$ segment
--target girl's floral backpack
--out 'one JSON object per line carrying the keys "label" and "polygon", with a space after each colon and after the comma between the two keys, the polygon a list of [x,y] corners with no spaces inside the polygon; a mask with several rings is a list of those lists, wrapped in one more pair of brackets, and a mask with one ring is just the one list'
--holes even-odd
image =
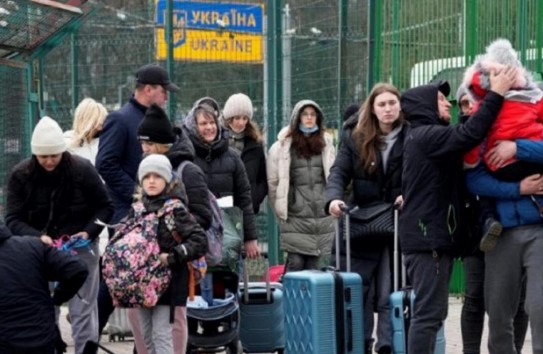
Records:
{"label": "girl's floral backpack", "polygon": [[[150,307],[155,306],[160,297],[167,289],[170,283],[171,275],[170,268],[161,264],[159,257],[160,249],[157,240],[157,231],[160,217],[164,215],[168,228],[172,225],[173,209],[180,207],[184,207],[180,200],[168,200],[160,210],[155,213],[149,213],[145,215],[145,208],[142,202],[138,202],[133,205],[135,213],[133,218],[127,222],[123,223],[109,242],[103,255],[102,268],[103,277],[113,300],[114,306],[127,308]],[[197,282],[205,272],[205,260],[200,259],[189,263],[192,272],[197,272]],[[191,265],[196,262],[198,269]]]}

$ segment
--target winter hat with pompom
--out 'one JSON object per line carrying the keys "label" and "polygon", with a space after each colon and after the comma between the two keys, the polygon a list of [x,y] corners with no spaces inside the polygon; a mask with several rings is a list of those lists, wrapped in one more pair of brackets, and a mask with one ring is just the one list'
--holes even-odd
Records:
{"label": "winter hat with pompom", "polygon": [[469,93],[475,101],[481,100],[490,88],[490,73],[494,70],[502,70],[509,66],[517,68],[517,74],[512,89],[519,89],[526,90],[535,88],[535,84],[532,79],[530,74],[522,65],[518,58],[517,52],[513,47],[509,40],[501,38],[492,42],[486,49],[486,53],[478,58],[473,65],[466,69],[464,75],[463,84],[469,89]]}

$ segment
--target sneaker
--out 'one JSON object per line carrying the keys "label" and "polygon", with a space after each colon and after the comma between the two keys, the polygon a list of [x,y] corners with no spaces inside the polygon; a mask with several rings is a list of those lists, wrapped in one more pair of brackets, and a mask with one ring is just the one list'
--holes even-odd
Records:
{"label": "sneaker", "polygon": [[499,222],[493,218],[487,218],[484,223],[483,235],[480,242],[479,246],[480,250],[484,252],[488,252],[492,251],[495,247],[499,237],[503,229],[503,227],[500,222]]}

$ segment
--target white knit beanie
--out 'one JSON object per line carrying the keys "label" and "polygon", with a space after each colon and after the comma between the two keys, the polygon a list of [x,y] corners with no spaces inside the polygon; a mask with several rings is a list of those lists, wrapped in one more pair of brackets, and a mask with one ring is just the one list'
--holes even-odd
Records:
{"label": "white knit beanie", "polygon": [[164,178],[167,183],[170,183],[172,176],[172,166],[169,160],[166,156],[158,154],[150,154],[142,160],[139,166],[138,171],[138,175],[139,183],[142,184],[144,178],[147,174],[151,173],[155,173]]}
{"label": "white knit beanie", "polygon": [[249,97],[242,93],[237,93],[229,97],[226,102],[223,111],[223,119],[226,120],[236,116],[247,116],[251,120],[253,116],[253,106],[251,101]]}
{"label": "white knit beanie", "polygon": [[61,154],[67,150],[67,147],[64,139],[62,130],[56,121],[49,117],[46,116],[41,118],[34,129],[31,139],[31,150],[33,155],[54,155]]}

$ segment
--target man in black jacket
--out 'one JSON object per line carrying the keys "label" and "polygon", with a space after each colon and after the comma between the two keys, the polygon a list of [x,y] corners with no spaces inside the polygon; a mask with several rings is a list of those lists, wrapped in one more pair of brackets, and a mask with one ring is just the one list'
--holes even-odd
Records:
{"label": "man in black jacket", "polygon": [[[73,297],[85,281],[88,274],[86,266],[79,258],[58,250],[42,242],[39,237],[27,236],[12,236],[8,228],[0,221],[0,278],[3,284],[0,288],[0,353],[37,354],[55,354],[55,343],[60,340],[58,331],[55,322],[55,313],[54,306],[59,306]],[[53,298],[50,294],[49,282],[56,282]]]}
{"label": "man in black jacket", "polygon": [[436,334],[447,314],[448,302],[448,287],[456,244],[454,241],[459,223],[459,188],[462,181],[462,154],[481,142],[490,128],[501,108],[504,94],[512,85],[516,69],[508,68],[499,72],[493,72],[490,79],[491,91],[487,94],[478,110],[465,124],[450,126],[450,104],[446,98],[450,91],[449,84],[445,81],[436,82],[407,90],[401,97],[401,107],[410,125],[404,141],[404,156],[402,182],[402,192],[404,203],[400,219],[400,242],[408,275],[416,296],[413,315],[408,335],[408,353],[429,354],[434,352]]}

